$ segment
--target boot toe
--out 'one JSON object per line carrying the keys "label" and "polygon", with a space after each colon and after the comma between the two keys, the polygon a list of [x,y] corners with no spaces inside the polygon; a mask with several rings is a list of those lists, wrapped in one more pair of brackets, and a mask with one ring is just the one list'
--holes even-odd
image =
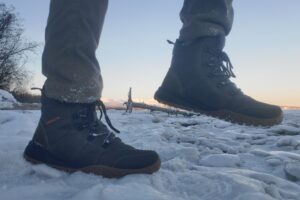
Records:
{"label": "boot toe", "polygon": [[156,164],[156,163],[160,162],[160,160],[159,156],[156,152],[152,151],[140,150],[132,150],[128,152],[127,151],[125,155],[118,159],[114,162],[114,166],[115,168],[128,169],[141,169],[149,167]]}
{"label": "boot toe", "polygon": [[281,123],[283,119],[283,113],[280,107],[278,106],[268,104],[260,102],[250,98],[248,98],[246,103],[237,110],[237,112],[240,115],[239,118],[235,120],[238,121],[251,125],[258,125],[269,126]]}
{"label": "boot toe", "polygon": [[248,105],[249,110],[249,114],[253,116],[252,117],[263,119],[272,119],[279,118],[281,115],[282,117],[282,111],[280,107],[278,106],[268,104],[259,102],[255,102],[253,105],[253,106]]}

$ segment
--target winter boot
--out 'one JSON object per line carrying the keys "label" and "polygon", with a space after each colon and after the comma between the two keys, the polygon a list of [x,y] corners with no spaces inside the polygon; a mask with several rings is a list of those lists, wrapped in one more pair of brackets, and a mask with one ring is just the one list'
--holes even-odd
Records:
{"label": "winter boot", "polygon": [[234,83],[230,81],[230,77],[236,77],[232,71],[232,65],[227,55],[223,50],[225,42],[225,36],[220,36],[216,37],[206,37],[198,39],[194,41],[185,43],[177,40],[174,47],[173,54],[173,59],[169,70],[161,86],[155,94],[155,99],[162,103],[179,108],[204,114],[240,124],[259,126],[269,126],[280,123],[283,118],[282,111],[280,107],[259,102],[244,94],[238,89]]}
{"label": "winter boot", "polygon": [[[117,131],[111,124],[110,120],[107,116],[105,106],[101,101],[88,104],[66,103],[54,100],[42,95],[42,111],[41,118],[32,140],[25,149],[24,158],[33,163],[43,163],[55,168],[69,172],[81,171],[88,173],[92,173],[106,177],[120,177],[130,174],[141,173],[150,174],[159,170],[160,166],[160,160],[158,155],[155,151],[139,150],[125,144],[110,131],[100,120],[103,114],[107,123],[113,130]],[[101,110],[101,116],[99,120],[96,111],[96,106]]]}

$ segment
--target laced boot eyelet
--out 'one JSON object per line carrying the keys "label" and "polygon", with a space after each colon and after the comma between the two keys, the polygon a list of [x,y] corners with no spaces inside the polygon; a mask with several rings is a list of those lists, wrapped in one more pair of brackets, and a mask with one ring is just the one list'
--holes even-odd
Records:
{"label": "laced boot eyelet", "polygon": [[207,67],[212,67],[217,65],[217,62],[215,58],[211,57],[210,57],[207,62]]}
{"label": "laced boot eyelet", "polygon": [[218,89],[222,89],[224,86],[224,84],[222,83],[217,83],[216,86]]}
{"label": "laced boot eyelet", "polygon": [[111,143],[111,141],[107,139],[105,139],[102,145],[103,148],[107,148]]}
{"label": "laced boot eyelet", "polygon": [[79,118],[87,118],[87,115],[85,114],[79,114]]}
{"label": "laced boot eyelet", "polygon": [[96,138],[92,135],[94,134],[89,134],[87,138],[88,142],[89,140],[90,142],[94,140]]}
{"label": "laced boot eyelet", "polygon": [[76,125],[75,125],[77,130],[79,131],[83,131],[87,126],[83,124],[78,124]]}
{"label": "laced boot eyelet", "polygon": [[237,91],[233,91],[233,90],[228,93],[232,96],[234,96],[238,94],[238,92]]}
{"label": "laced boot eyelet", "polygon": [[208,75],[207,73],[207,78],[213,78],[213,74],[209,73]]}
{"label": "laced boot eyelet", "polygon": [[211,67],[214,66],[214,63],[210,62],[207,62],[207,67]]}

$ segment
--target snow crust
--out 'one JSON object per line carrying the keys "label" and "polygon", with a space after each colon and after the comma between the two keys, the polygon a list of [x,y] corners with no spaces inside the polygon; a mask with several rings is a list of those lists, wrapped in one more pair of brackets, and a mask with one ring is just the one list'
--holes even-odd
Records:
{"label": "snow crust", "polygon": [[13,95],[8,92],[4,90],[1,90],[0,88],[0,109],[4,109],[13,108],[16,103],[17,105],[17,102],[15,98],[14,99]]}
{"label": "snow crust", "polygon": [[136,111],[129,115],[119,111],[109,110],[109,114],[114,125],[123,131],[119,137],[125,142],[142,149],[152,149],[158,152],[162,160],[162,166],[160,171],[152,175],[132,175],[117,179],[108,179],[98,176],[79,172],[70,174],[53,169],[44,165],[33,165],[25,161],[22,157],[23,150],[32,136],[40,116],[40,111],[8,111],[0,110],[0,200],[31,200],[35,199],[44,200],[101,200],[255,200],[300,200],[300,111],[285,111],[285,119],[282,124],[270,128],[241,126],[204,116],[197,116],[190,118],[172,116],[162,113],[150,113],[146,111]]}

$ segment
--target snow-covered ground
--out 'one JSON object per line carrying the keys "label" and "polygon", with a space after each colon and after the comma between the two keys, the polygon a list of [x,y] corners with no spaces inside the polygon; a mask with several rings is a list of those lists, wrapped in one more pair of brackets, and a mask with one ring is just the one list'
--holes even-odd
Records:
{"label": "snow-covered ground", "polygon": [[160,154],[162,161],[161,170],[153,175],[132,175],[117,179],[108,179],[90,174],[78,173],[70,174],[53,169],[43,165],[33,165],[25,161],[22,157],[22,152],[32,136],[40,115],[39,111],[0,111],[0,200],[56,200],[60,199],[97,200],[265,200],[278,199],[282,200],[295,199],[300,199],[300,111],[285,111],[285,120],[282,124],[269,128],[259,128],[236,125],[219,120],[204,116],[197,116],[190,118],[172,116],[162,113],[150,113],[146,111],[136,111],[131,114],[125,114],[121,111],[109,110],[109,114],[115,126],[123,131],[119,136],[126,142],[138,148],[155,150]]}
{"label": "snow-covered ground", "polygon": [[10,109],[14,107],[14,106],[18,104],[18,103],[13,96],[13,95],[8,92],[4,90],[0,89],[0,109]]}

